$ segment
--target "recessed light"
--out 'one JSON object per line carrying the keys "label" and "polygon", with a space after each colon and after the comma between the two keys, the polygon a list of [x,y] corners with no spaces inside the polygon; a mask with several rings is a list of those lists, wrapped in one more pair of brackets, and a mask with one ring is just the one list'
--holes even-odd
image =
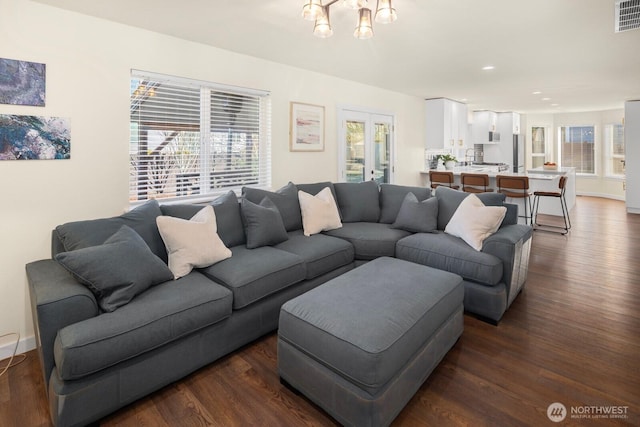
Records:
{"label": "recessed light", "polygon": [[484,67],[481,69],[487,71],[489,70],[493,70],[495,67],[491,65],[489,65]]}
{"label": "recessed light", "polygon": [[551,98],[546,97],[541,99],[543,100],[541,101],[547,101],[551,100]]}
{"label": "recessed light", "polygon": [[556,103],[552,103],[551,106],[556,107],[560,105]]}
{"label": "recessed light", "polygon": [[533,95],[537,95],[541,94],[541,91],[536,91],[532,92]]}

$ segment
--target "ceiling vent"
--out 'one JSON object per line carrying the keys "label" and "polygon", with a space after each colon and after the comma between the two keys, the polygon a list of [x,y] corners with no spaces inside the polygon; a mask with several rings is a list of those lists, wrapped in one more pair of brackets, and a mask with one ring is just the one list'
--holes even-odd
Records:
{"label": "ceiling vent", "polygon": [[615,32],[621,32],[640,28],[640,0],[616,0],[615,5]]}

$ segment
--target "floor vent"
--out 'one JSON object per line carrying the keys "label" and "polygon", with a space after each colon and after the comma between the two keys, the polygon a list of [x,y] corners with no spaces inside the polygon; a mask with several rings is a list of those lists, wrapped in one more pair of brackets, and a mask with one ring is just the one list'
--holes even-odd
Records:
{"label": "floor vent", "polygon": [[621,32],[640,28],[640,0],[616,0],[615,5],[615,32]]}

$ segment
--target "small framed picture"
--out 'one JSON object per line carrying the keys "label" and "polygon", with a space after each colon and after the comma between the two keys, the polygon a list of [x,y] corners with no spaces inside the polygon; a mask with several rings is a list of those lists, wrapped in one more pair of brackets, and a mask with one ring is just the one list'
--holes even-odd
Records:
{"label": "small framed picture", "polygon": [[325,117],[324,106],[293,102],[290,102],[290,151],[305,151],[309,152],[320,151],[324,151],[324,125]]}

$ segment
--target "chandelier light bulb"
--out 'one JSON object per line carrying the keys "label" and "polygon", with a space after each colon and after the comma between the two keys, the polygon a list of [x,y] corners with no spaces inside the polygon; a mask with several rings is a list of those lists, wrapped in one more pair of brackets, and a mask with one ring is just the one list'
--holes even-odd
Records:
{"label": "chandelier light bulb", "polygon": [[397,15],[395,9],[392,4],[392,0],[378,0],[378,4],[375,17],[375,21],[379,23],[383,23],[384,24],[393,22],[397,19]]}
{"label": "chandelier light bulb", "polygon": [[367,8],[361,8],[359,11],[359,16],[358,25],[355,30],[354,37],[361,39],[367,39],[372,37],[373,33],[371,15],[371,10]]}
{"label": "chandelier light bulb", "polygon": [[314,29],[314,35],[321,38],[327,38],[333,35],[333,31],[330,24],[329,13],[329,8],[325,6],[321,8],[321,11],[317,18],[315,22]]}
{"label": "chandelier light bulb", "polygon": [[315,21],[322,12],[323,7],[321,0],[306,0],[302,10],[302,17],[306,20]]}

